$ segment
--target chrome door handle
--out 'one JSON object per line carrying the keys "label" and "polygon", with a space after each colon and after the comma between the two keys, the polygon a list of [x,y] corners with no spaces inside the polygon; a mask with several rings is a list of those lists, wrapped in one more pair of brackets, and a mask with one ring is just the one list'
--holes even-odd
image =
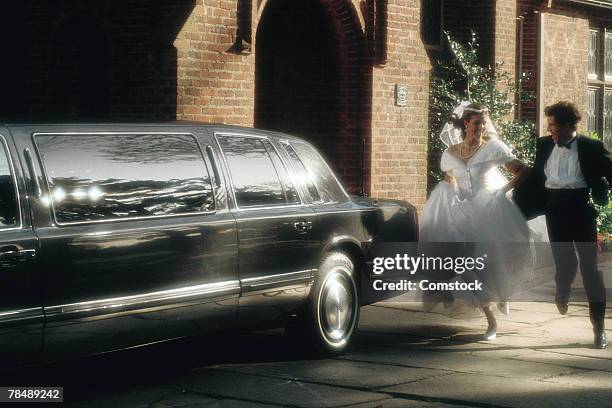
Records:
{"label": "chrome door handle", "polygon": [[299,233],[304,234],[302,233],[306,233],[312,229],[312,222],[310,221],[295,221],[293,225],[295,230]]}
{"label": "chrome door handle", "polygon": [[28,260],[36,257],[36,249],[19,249],[15,246],[7,246],[9,247],[0,248],[0,261],[12,261],[16,262]]}

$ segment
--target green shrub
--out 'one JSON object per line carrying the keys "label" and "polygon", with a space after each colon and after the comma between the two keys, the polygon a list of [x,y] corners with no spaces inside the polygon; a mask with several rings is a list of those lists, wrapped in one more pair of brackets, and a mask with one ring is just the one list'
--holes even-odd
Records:
{"label": "green shrub", "polygon": [[520,81],[527,79],[525,74],[515,82],[503,68],[504,63],[498,63],[493,67],[479,65],[477,60],[478,44],[476,35],[473,31],[469,42],[464,45],[454,40],[448,32],[445,33],[452,55],[451,61],[439,62],[431,81],[430,90],[429,137],[429,188],[431,189],[443,176],[439,168],[439,158],[445,147],[439,138],[439,134],[449,115],[457,105],[466,100],[488,106],[490,116],[496,125],[501,138],[509,145],[523,162],[528,165],[532,164],[535,154],[535,127],[533,122],[508,120],[508,116],[513,109],[515,100],[527,101],[533,98],[531,93],[520,91]]}

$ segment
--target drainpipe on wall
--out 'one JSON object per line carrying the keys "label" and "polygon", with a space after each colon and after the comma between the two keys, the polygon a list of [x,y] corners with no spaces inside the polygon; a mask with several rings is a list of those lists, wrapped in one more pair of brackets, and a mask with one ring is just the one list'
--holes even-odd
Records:
{"label": "drainpipe on wall", "polygon": [[515,78],[517,78],[519,86],[518,89],[518,94],[516,118],[518,121],[522,121],[522,102],[520,97],[523,87],[522,81],[523,65],[523,52],[524,30],[524,16],[518,16],[517,19],[517,26],[518,34],[517,32],[518,44],[518,58],[517,71],[515,74]]}
{"label": "drainpipe on wall", "polygon": [[538,23],[538,50],[537,63],[538,67],[537,88],[537,104],[538,108],[537,115],[537,119],[536,123],[538,135],[542,132],[543,124],[544,120],[543,116],[544,112],[544,48],[545,38],[544,32],[545,14],[539,12]]}
{"label": "drainpipe on wall", "polygon": [[361,187],[360,195],[364,197],[368,196],[366,188],[367,188],[366,183],[366,171],[368,171],[367,167],[366,156],[366,138],[362,136],[361,145],[361,157],[362,161],[361,166]]}

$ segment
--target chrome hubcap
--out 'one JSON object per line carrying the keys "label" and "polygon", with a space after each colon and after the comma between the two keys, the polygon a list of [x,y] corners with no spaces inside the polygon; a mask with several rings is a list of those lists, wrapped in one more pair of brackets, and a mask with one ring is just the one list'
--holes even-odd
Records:
{"label": "chrome hubcap", "polygon": [[340,268],[337,268],[329,273],[324,283],[321,293],[319,304],[319,317],[324,336],[326,337],[327,341],[338,345],[344,342],[353,329],[355,313],[354,308],[354,288],[352,282],[348,279],[346,275],[340,272]]}

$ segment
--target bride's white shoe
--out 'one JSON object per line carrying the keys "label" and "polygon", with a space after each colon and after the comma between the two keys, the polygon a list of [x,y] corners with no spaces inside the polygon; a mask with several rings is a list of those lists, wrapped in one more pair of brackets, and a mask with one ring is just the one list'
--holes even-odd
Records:
{"label": "bride's white shoe", "polygon": [[498,304],[497,302],[497,307],[500,312],[505,315],[509,315],[510,313],[510,311],[509,302],[499,302]]}
{"label": "bride's white shoe", "polygon": [[496,334],[497,327],[495,326],[489,326],[487,330],[484,334],[483,337],[485,341],[491,341],[496,339],[497,333]]}

